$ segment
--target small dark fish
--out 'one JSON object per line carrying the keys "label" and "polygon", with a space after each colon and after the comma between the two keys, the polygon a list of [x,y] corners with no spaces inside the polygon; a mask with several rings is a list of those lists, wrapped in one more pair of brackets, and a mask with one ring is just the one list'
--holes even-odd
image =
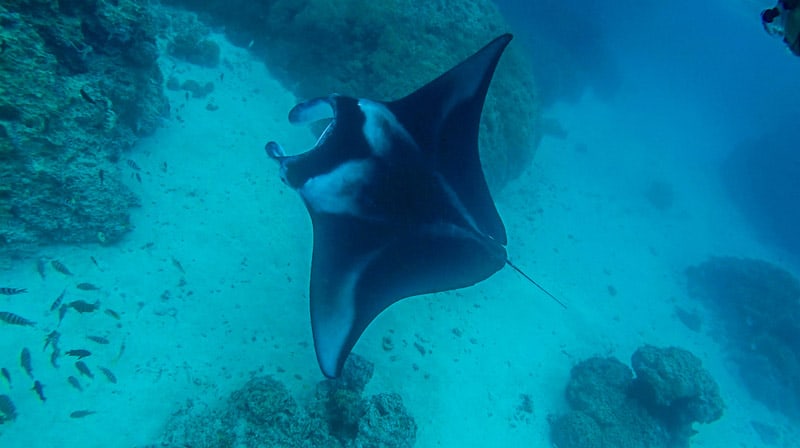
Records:
{"label": "small dark fish", "polygon": [[62,303],[66,293],[66,288],[65,288],[52,304],[50,308],[50,311],[54,311],[61,306]]}
{"label": "small dark fish", "polygon": [[163,161],[161,167],[162,170],[165,174],[168,170],[168,165],[166,161]]}
{"label": "small dark fish", "polygon": [[65,275],[71,276],[73,275],[71,271],[61,262],[58,260],[52,260],[51,263],[52,267],[57,271]]}
{"label": "small dark fish", "polygon": [[95,266],[99,268],[99,265],[96,259],[94,258],[96,257],[90,256],[90,258],[92,262]]}
{"label": "small dark fish", "polygon": [[28,326],[34,326],[35,322],[26,319],[20,316],[10,312],[0,311],[0,321],[13,325]]}
{"label": "small dark fish", "polygon": [[51,365],[55,368],[59,368],[58,359],[60,355],[60,349],[56,348],[55,347],[50,357]]}
{"label": "small dark fish", "polygon": [[93,284],[89,283],[81,283],[75,286],[81,290],[87,291],[91,291],[100,290],[98,289],[100,288]]}
{"label": "small dark fish", "polygon": [[43,351],[47,349],[48,346],[52,345],[54,349],[57,349],[58,342],[60,337],[61,336],[59,332],[55,330],[53,330],[46,336]]}
{"label": "small dark fish", "polygon": [[14,420],[16,417],[16,410],[15,406],[8,395],[0,395],[0,423],[6,420]]}
{"label": "small dark fish", "polygon": [[0,43],[0,54],[4,53],[7,50],[8,46],[8,45],[6,40],[2,40],[2,43]]}
{"label": "small dark fish", "polygon": [[97,102],[86,92],[84,88],[81,88],[79,91],[82,98],[86,101],[93,105]]}
{"label": "small dark fish", "polygon": [[100,306],[100,302],[98,301],[91,303],[81,300],[77,300],[69,303],[68,306],[74,309],[80,313],[87,313],[96,311]]}
{"label": "small dark fish", "polygon": [[66,304],[62,304],[59,308],[59,318],[58,325],[59,327],[68,310],[69,306]]}
{"label": "small dark fish", "polygon": [[11,379],[10,372],[4,366],[1,370],[0,368],[0,372],[5,379],[9,386],[10,388],[11,386]]}
{"label": "small dark fish", "polygon": [[31,354],[28,348],[23,348],[20,355],[20,364],[27,375],[33,379],[33,370],[31,362]]}
{"label": "small dark fish", "polygon": [[69,376],[67,379],[68,383],[74,388],[82,392],[83,390],[82,386],[77,378],[73,376]]}
{"label": "small dark fish", "polygon": [[94,375],[85,363],[81,361],[76,361],[75,365],[78,371],[83,375],[89,378],[94,378]]}
{"label": "small dark fish", "polygon": [[220,81],[221,83],[224,79],[224,73],[220,73]]}
{"label": "small dark fish", "polygon": [[120,315],[115,311],[111,309],[105,309],[104,313],[108,315],[117,320],[120,320]]}
{"label": "small dark fish", "polygon": [[106,345],[109,344],[109,340],[107,338],[100,336],[88,335],[87,338],[88,339],[92,341],[102,345]]}
{"label": "small dark fish", "polygon": [[32,390],[34,390],[39,397],[42,402],[46,402],[46,398],[43,393],[44,386],[40,381],[36,380],[35,381]]}
{"label": "small dark fish", "polygon": [[140,174],[138,172],[133,174],[135,174],[135,177],[136,179],[141,185],[142,181]]}
{"label": "small dark fish", "polygon": [[136,162],[130,159],[127,159],[127,165],[132,169],[135,171],[140,171],[140,167],[138,166]]}
{"label": "small dark fish", "polygon": [[104,170],[100,169],[98,172],[99,180],[101,185],[105,184],[104,183],[104,180],[105,174]]}
{"label": "small dark fish", "polygon": [[13,295],[25,293],[27,292],[27,288],[18,288],[4,287],[0,287],[0,294],[5,295]]}
{"label": "small dark fish", "polygon": [[124,353],[126,348],[126,344],[124,339],[120,346],[120,348],[118,354],[114,360],[114,362],[118,361]]}
{"label": "small dark fish", "polygon": [[176,268],[180,270],[181,273],[185,273],[185,271],[179,260],[178,260],[174,257],[172,257],[172,263]]}
{"label": "small dark fish", "polygon": [[108,369],[109,368],[102,367],[98,367],[98,368],[106,377],[108,381],[115,384],[117,383],[117,379],[113,372]]}
{"label": "small dark fish", "polygon": [[46,263],[47,259],[41,257],[37,259],[37,271],[42,279],[44,280],[46,277]]}
{"label": "small dark fish", "polygon": [[83,349],[74,349],[66,352],[66,355],[71,356],[77,357],[79,359],[90,356],[91,352],[87,350]]}
{"label": "small dark fish", "polygon": [[83,418],[85,417],[96,413],[95,411],[85,410],[79,410],[71,413],[69,417],[77,419],[79,418]]}

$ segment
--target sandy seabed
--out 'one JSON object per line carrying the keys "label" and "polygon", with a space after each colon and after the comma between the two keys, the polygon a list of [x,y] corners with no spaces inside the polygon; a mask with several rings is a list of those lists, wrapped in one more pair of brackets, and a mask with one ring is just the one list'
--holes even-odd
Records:
{"label": "sandy seabed", "polygon": [[[242,50],[225,45],[223,66],[212,71],[165,59],[165,75],[214,82],[217,89],[206,99],[185,98],[183,92],[168,92],[173,112],[164,127],[126,156],[141,166],[141,181],[125,176],[143,203],[133,214],[134,231],[119,245],[49,248],[40,255],[63,262],[76,275],[69,277],[48,268],[45,280],[36,272],[35,260],[22,260],[0,276],[3,285],[28,288],[28,294],[0,298],[0,308],[37,321],[36,327],[0,326],[0,363],[13,373],[11,397],[17,407],[19,419],[0,428],[0,446],[139,447],[158,442],[169,416],[189,402],[202,407],[219,405],[254,374],[273,374],[302,401],[322,378],[314,356],[309,321],[307,283],[311,250],[311,225],[299,197],[280,182],[277,166],[262,151],[267,140],[279,141],[290,152],[300,152],[314,143],[308,129],[291,127],[285,116],[297,100]],[[354,350],[376,364],[375,375],[366,392],[397,391],[418,424],[417,447],[482,446],[549,446],[547,416],[567,410],[563,394],[571,366],[588,356],[615,356],[625,363],[641,344],[682,346],[698,355],[719,383],[728,408],[720,422],[698,427],[695,447],[760,447],[749,421],[783,422],[747,396],[720,349],[707,335],[690,331],[672,314],[675,304],[695,309],[683,287],[685,267],[717,254],[775,258],[757,243],[704,165],[691,166],[670,158],[670,146],[695,143],[700,129],[664,135],[639,124],[624,99],[604,104],[587,97],[580,104],[557,108],[553,113],[569,131],[568,139],[545,139],[529,171],[494,195],[508,230],[510,258],[570,306],[565,311],[508,268],[472,288],[404,300],[385,311],[367,330]],[[59,327],[61,349],[91,348],[93,355],[85,360],[96,378],[81,377],[70,359],[62,356],[59,369],[51,367],[43,337],[59,323],[49,304],[66,288],[66,300],[98,301],[121,314],[118,321],[103,313],[68,313]],[[642,194],[653,178],[675,185],[675,206],[657,211]],[[46,403],[39,402],[19,364],[22,347],[32,351],[34,376],[45,385]],[[533,398],[533,413],[519,412],[522,393]],[[101,365],[114,372],[119,381],[112,385],[97,369]],[[111,344],[101,346],[84,338],[88,335],[106,336]],[[99,291],[82,291],[74,287],[84,281],[100,286]],[[77,409],[97,412],[80,420],[68,416]],[[70,374],[81,380],[82,393],[66,382]],[[393,350],[383,350],[383,337],[392,338]]]}

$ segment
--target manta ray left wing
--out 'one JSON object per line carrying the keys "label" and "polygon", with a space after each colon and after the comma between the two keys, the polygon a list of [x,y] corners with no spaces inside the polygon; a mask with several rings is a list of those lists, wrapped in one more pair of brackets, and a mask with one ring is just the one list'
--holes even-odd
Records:
{"label": "manta ray left wing", "polygon": [[446,73],[405,98],[391,103],[333,95],[300,103],[288,114],[291,123],[303,123],[324,118],[333,118],[313,148],[304,153],[288,157],[277,143],[271,142],[265,147],[269,156],[280,163],[282,180],[301,195],[312,219],[314,237],[310,289],[312,331],[319,365],[326,377],[337,378],[350,351],[370,322],[384,309],[404,297],[470,286],[487,278],[506,264],[506,234],[485,182],[478,154],[478,128],[484,99],[497,62],[512,36],[506,33]]}

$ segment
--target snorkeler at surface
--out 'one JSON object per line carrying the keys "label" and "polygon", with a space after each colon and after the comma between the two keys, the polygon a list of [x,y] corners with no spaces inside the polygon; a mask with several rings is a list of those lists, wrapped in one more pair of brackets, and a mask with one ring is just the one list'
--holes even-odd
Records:
{"label": "snorkeler at surface", "polygon": [[793,54],[800,57],[800,0],[779,0],[775,7],[762,11],[761,16],[762,24],[765,30],[772,36],[781,37]]}

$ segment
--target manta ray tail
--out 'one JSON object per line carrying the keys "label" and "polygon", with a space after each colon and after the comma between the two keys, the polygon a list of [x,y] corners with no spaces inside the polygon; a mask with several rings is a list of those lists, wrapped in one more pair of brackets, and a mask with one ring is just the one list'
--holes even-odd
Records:
{"label": "manta ray tail", "polygon": [[548,291],[522,270],[514,264],[508,259],[506,259],[505,263],[516,271],[540,290],[548,296],[553,300],[559,304],[565,309],[568,307],[560,300]]}

